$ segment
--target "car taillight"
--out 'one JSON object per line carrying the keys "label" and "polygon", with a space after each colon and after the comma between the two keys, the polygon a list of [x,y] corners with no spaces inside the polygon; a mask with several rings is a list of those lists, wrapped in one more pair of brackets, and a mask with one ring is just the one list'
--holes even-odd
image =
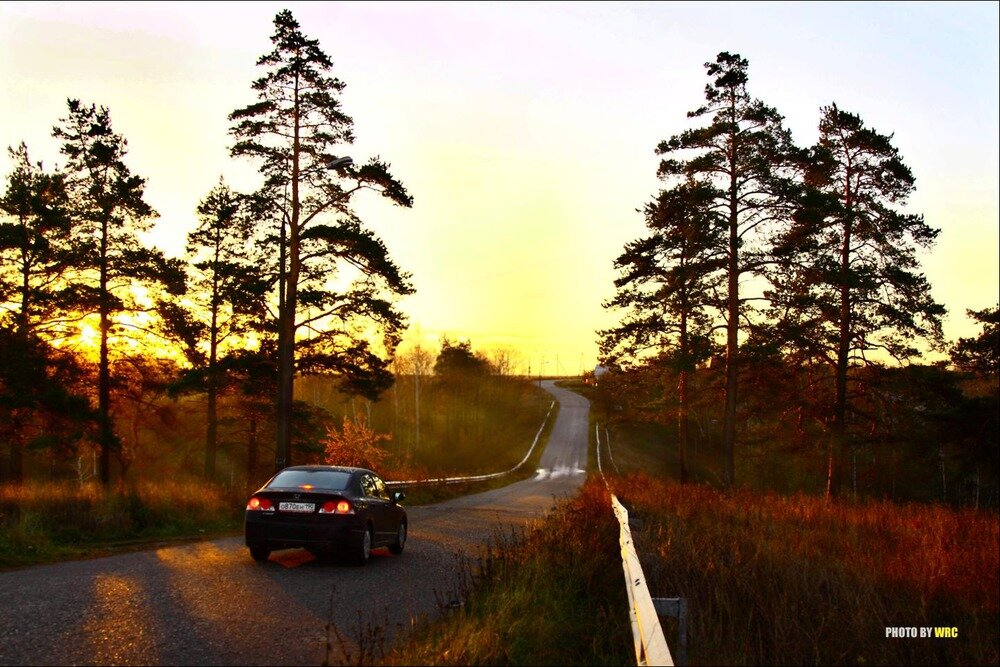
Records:
{"label": "car taillight", "polygon": [[256,497],[251,497],[247,504],[246,509],[252,511],[273,511],[273,505],[269,499],[255,496]]}
{"label": "car taillight", "polygon": [[350,503],[346,500],[342,500],[337,502],[329,501],[323,504],[318,511],[319,514],[353,514],[353,509]]}

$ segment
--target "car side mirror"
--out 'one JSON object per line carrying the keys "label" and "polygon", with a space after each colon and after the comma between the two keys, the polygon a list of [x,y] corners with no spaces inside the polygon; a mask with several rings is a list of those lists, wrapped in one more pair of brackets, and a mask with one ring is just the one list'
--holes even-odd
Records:
{"label": "car side mirror", "polygon": [[392,499],[393,503],[398,503],[405,499],[406,497],[405,493],[401,491],[395,491],[392,495]]}

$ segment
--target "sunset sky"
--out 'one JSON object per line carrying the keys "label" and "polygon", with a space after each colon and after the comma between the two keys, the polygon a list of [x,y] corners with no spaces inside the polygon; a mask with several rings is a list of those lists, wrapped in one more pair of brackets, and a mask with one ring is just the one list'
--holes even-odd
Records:
{"label": "sunset sky", "polygon": [[[998,202],[1000,45],[998,3],[985,3],[149,3],[2,3],[0,11],[0,145],[11,146],[25,140],[33,157],[51,166],[62,163],[50,129],[65,114],[68,96],[110,107],[114,127],[129,141],[128,165],[148,180],[147,199],[161,215],[150,241],[176,256],[195,221],[194,208],[222,174],[237,189],[252,190],[259,184],[254,165],[229,158],[228,113],[254,100],[249,84],[260,74],[254,63],[270,46],[273,16],[286,7],[334,61],[334,74],[348,84],[341,101],[355,122],[357,142],[343,151],[360,161],[379,154],[414,196],[414,209],[396,209],[372,199],[358,205],[363,217],[384,239],[398,263],[412,274],[417,293],[401,302],[413,325],[409,338],[434,346],[442,335],[471,340],[475,349],[510,347],[532,372],[573,373],[596,362],[595,330],[612,324],[600,303],[613,294],[613,262],[625,243],[643,234],[642,216],[634,212],[657,192],[655,145],[687,126],[686,113],[703,102],[704,64],[722,50],[740,53],[750,61],[750,92],[781,112],[800,146],[814,142],[820,106],[835,102],[893,139],[918,181],[909,209],[943,232],[923,263],[935,297],[950,309],[944,333],[951,339],[973,333],[964,311],[998,303],[1000,216]],[[10,160],[0,155],[0,177],[10,174]]]}

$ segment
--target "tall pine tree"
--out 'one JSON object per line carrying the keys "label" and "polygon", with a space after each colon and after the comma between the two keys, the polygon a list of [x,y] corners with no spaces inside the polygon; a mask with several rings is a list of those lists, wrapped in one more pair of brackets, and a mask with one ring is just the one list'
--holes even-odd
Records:
{"label": "tall pine tree", "polygon": [[198,226],[188,234],[186,252],[191,261],[189,268],[189,300],[193,302],[193,309],[171,301],[161,303],[159,308],[170,337],[180,342],[195,376],[202,381],[194,383],[204,388],[207,400],[204,473],[209,480],[214,476],[218,438],[218,399],[223,386],[220,356],[229,343],[237,342],[251,332],[254,322],[262,309],[265,289],[263,273],[256,250],[252,245],[254,226],[245,197],[234,191],[221,180],[197,206]]}
{"label": "tall pine tree", "polygon": [[99,314],[98,410],[102,421],[98,440],[100,450],[100,478],[103,484],[110,483],[112,450],[119,444],[112,425],[109,344],[116,315],[148,309],[137,298],[134,286],[160,284],[176,295],[184,291],[183,272],[179,261],[165,259],[161,253],[142,244],[137,234],[150,229],[156,213],[144,198],[145,179],[133,174],[124,161],[128,146],[123,136],[113,131],[108,108],[81,104],[79,100],[69,99],[68,114],[53,130],[53,135],[62,141],[62,152],[68,159],[65,171],[73,218],[73,236],[77,254],[76,274],[74,279],[77,301],[81,308]]}
{"label": "tall pine tree", "polygon": [[741,281],[758,274],[767,261],[768,242],[775,226],[788,219],[796,187],[789,170],[797,153],[777,111],[751,96],[747,90],[748,61],[737,54],[721,52],[714,62],[704,64],[712,81],[705,88],[706,104],[688,114],[689,118],[708,118],[710,123],[702,127],[685,131],[658,144],[657,153],[666,156],[658,167],[661,178],[695,181],[710,189],[706,210],[725,218],[726,230],[719,248],[726,256],[726,277],[724,317],[726,328],[726,378],[723,443],[726,459],[723,479],[731,486],[735,481],[735,447],[740,335],[743,321],[746,316],[745,296],[740,293]]}
{"label": "tall pine tree", "polygon": [[75,261],[71,236],[71,221],[65,180],[61,174],[46,171],[41,163],[31,161],[26,144],[9,150],[14,166],[0,201],[0,424],[0,439],[6,443],[9,451],[5,477],[16,484],[23,480],[26,448],[34,444],[59,442],[64,449],[82,436],[87,421],[93,418],[85,397],[74,391],[84,373],[69,355],[52,347],[50,343],[65,336],[68,325],[75,319],[73,291],[66,283]]}
{"label": "tall pine tree", "polygon": [[821,110],[818,144],[812,150],[805,176],[807,188],[793,225],[775,246],[783,266],[772,294],[786,321],[782,326],[794,342],[831,366],[835,379],[830,421],[832,437],[827,493],[836,494],[840,485],[848,438],[851,366],[869,363],[875,350],[901,361],[918,355],[917,341],[942,342],[941,319],[946,310],[932,298],[929,283],[919,269],[918,251],[931,247],[938,233],[920,215],[903,212],[916,180],[892,143],[892,137],[868,128],[858,115],[843,111],[834,104]]}
{"label": "tall pine tree", "polygon": [[726,256],[723,250],[726,227],[726,219],[711,208],[715,190],[705,184],[689,181],[664,191],[644,209],[646,225],[652,234],[628,244],[614,263],[622,275],[615,281],[616,295],[603,305],[621,314],[621,323],[616,327],[599,332],[602,358],[609,362],[638,361],[656,354],[665,360],[671,373],[666,380],[677,379],[677,445],[680,481],[687,481],[687,455],[689,439],[690,378],[698,362],[708,358],[712,350],[711,329],[720,304],[716,295],[724,280]]}
{"label": "tall pine tree", "polygon": [[[381,333],[384,352],[391,355],[401,335],[403,318],[393,305],[394,297],[412,292],[409,281],[391,259],[385,246],[357,217],[349,204],[354,194],[371,189],[396,204],[409,207],[413,201],[402,185],[390,175],[388,165],[376,157],[358,168],[340,163],[335,173],[329,167],[353,140],[353,121],[342,109],[338,98],[346,84],[331,75],[332,62],[315,40],[304,36],[290,11],[284,10],[274,17],[273,49],[256,63],[267,72],[252,85],[259,101],[231,113],[233,144],[231,154],[256,159],[265,178],[262,196],[270,205],[277,232],[271,238],[277,261],[278,304],[278,416],[276,468],[289,466],[295,370],[332,371],[344,380],[346,389],[374,396],[392,381],[385,361],[362,332],[365,328]],[[305,327],[312,337],[301,342],[296,335]],[[306,355],[299,359],[298,349],[304,344]]]}
{"label": "tall pine tree", "polygon": [[41,164],[30,161],[26,145],[22,143],[15,149],[8,150],[15,165],[0,203],[0,258],[0,304],[10,304],[12,308],[3,315],[9,317],[18,335],[24,338],[55,328],[49,337],[59,336],[69,303],[65,279],[73,264],[69,203],[64,176],[46,172]]}

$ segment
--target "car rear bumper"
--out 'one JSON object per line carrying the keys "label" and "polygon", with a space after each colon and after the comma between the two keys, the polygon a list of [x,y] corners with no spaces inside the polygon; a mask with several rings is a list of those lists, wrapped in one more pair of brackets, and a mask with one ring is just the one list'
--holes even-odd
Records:
{"label": "car rear bumper", "polygon": [[259,547],[264,546],[274,550],[301,547],[330,550],[348,547],[360,539],[364,526],[356,516],[324,516],[312,515],[304,517],[291,516],[287,514],[267,514],[260,512],[247,512],[245,523],[245,542],[247,546]]}

